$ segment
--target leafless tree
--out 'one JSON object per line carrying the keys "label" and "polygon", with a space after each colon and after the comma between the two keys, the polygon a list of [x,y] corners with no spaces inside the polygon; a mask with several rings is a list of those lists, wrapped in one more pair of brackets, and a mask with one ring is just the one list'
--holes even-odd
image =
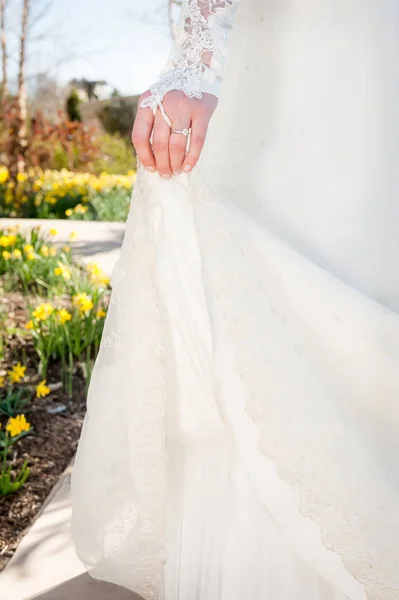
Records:
{"label": "leafless tree", "polygon": [[175,38],[176,30],[176,24],[175,15],[177,7],[181,7],[182,1],[183,0],[168,0],[168,9],[169,25],[171,34],[173,39]]}
{"label": "leafless tree", "polygon": [[[45,17],[53,4],[55,0],[21,0],[20,25],[20,29],[18,43],[18,71],[16,105],[16,113],[14,117],[14,124],[11,129],[10,136],[15,138],[9,142],[14,149],[12,153],[13,158],[10,171],[14,176],[16,172],[25,172],[25,158],[27,143],[27,77],[26,73],[27,63],[27,47],[29,39],[32,37],[32,28]],[[7,0],[0,0],[2,2],[7,2]],[[34,15],[32,9],[36,9]]]}
{"label": "leafless tree", "polygon": [[1,87],[2,98],[6,98],[8,91],[7,68],[7,62],[6,23],[6,16],[7,0],[0,0],[0,33],[1,39],[2,61],[2,89]]}
{"label": "leafless tree", "polygon": [[24,158],[26,146],[27,128],[27,96],[25,76],[26,54],[26,49],[30,6],[30,0],[23,0],[22,4],[21,27],[19,45],[18,85],[17,99],[18,111],[18,118],[19,124],[17,134],[19,151],[18,171],[22,173],[25,169],[25,160]]}

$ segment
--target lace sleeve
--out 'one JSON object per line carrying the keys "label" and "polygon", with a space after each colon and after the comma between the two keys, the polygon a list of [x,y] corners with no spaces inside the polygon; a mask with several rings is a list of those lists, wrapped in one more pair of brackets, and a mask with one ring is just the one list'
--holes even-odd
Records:
{"label": "lace sleeve", "polygon": [[176,32],[176,40],[167,64],[162,72],[159,80],[150,87],[151,95],[141,102],[141,106],[155,108],[159,105],[166,93],[172,90],[182,90],[189,98],[201,98],[203,93],[210,93],[218,96],[223,74],[223,70],[227,54],[228,37],[233,25],[235,8],[239,0],[183,0],[180,20]]}

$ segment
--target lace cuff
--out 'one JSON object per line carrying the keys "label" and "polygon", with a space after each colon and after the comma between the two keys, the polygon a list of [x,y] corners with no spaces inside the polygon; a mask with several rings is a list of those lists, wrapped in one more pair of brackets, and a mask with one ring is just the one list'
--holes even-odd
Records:
{"label": "lace cuff", "polygon": [[218,96],[223,74],[224,65],[227,55],[228,37],[233,25],[235,8],[239,0],[184,0],[180,20],[176,34],[176,40],[167,64],[162,72],[159,80],[150,87],[151,95],[141,102],[141,106],[156,109],[168,91],[181,90],[190,98],[201,98],[204,92]]}

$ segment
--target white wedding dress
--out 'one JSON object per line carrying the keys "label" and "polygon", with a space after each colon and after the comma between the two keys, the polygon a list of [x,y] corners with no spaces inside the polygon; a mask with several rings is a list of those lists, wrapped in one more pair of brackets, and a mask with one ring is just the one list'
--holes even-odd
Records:
{"label": "white wedding dress", "polygon": [[[171,88],[199,98],[203,91],[218,94],[224,68],[219,102],[200,163],[190,175],[165,180],[140,168],[120,259],[114,271],[112,300],[90,389],[87,412],[73,476],[73,531],[78,553],[94,577],[122,585],[149,600],[381,600],[399,600],[399,3],[395,0],[242,0],[236,8],[232,0],[184,0],[181,27],[170,61],[147,104],[154,107]],[[197,61],[205,52],[212,52],[212,64]]]}

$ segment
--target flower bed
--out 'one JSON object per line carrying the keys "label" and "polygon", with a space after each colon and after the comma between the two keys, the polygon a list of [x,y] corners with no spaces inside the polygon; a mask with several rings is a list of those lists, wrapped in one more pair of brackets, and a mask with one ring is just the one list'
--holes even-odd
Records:
{"label": "flower bed", "polygon": [[7,168],[0,166],[0,216],[7,217],[50,218],[65,218],[116,221],[122,221],[126,219],[130,201],[131,193],[136,177],[135,171],[131,171],[128,175],[114,175],[103,173],[98,176],[88,173],[75,173],[65,169],[58,171],[29,168],[27,173],[18,175],[17,182],[10,180]]}
{"label": "flower bed", "polygon": [[93,364],[99,347],[110,294],[109,280],[95,263],[84,267],[74,259],[68,246],[57,248],[54,242],[55,230],[49,238],[36,227],[27,234],[13,228],[0,231],[0,538],[0,569],[4,566],[13,553],[22,534],[29,525],[60,474],[68,464],[75,452],[85,408],[85,398]]}

